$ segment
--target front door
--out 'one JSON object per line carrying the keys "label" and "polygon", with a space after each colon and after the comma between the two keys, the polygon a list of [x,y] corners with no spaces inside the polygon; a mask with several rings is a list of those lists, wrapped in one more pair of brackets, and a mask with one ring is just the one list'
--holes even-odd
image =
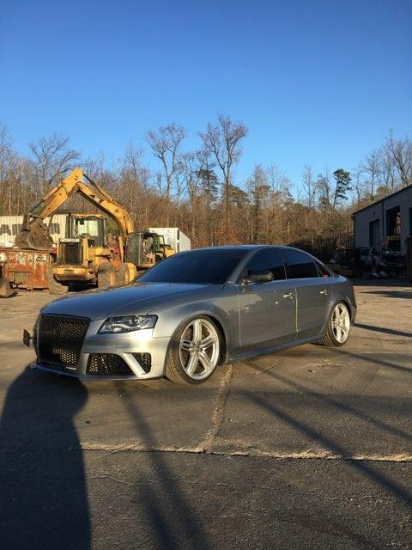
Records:
{"label": "front door", "polygon": [[271,249],[259,250],[251,259],[246,267],[244,274],[247,278],[248,273],[263,271],[270,271],[275,280],[264,282],[240,284],[236,285],[238,295],[240,344],[246,351],[255,347],[262,348],[293,341],[296,333],[296,292],[294,286],[286,280],[283,260],[280,249]]}

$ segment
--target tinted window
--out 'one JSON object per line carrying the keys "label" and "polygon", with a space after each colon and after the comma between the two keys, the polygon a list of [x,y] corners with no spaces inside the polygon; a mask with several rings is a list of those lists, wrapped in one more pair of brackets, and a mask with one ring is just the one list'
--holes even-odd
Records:
{"label": "tinted window", "polygon": [[314,261],[312,258],[303,252],[297,250],[291,249],[284,249],[284,251],[286,262],[286,272],[288,278],[304,278],[319,277],[319,273]]}
{"label": "tinted window", "polygon": [[280,249],[263,249],[256,253],[247,265],[248,272],[268,270],[272,272],[275,280],[285,279],[286,277],[282,255]]}
{"label": "tinted window", "polygon": [[158,264],[145,274],[139,278],[139,282],[159,282],[182,283],[207,284],[222,284],[226,281],[237,266],[239,262],[250,250],[244,249],[229,250],[227,249],[200,249],[192,251],[183,252],[169,258]]}
{"label": "tinted window", "polygon": [[320,276],[324,278],[330,277],[333,276],[333,273],[325,266],[318,261],[316,262],[315,262]]}

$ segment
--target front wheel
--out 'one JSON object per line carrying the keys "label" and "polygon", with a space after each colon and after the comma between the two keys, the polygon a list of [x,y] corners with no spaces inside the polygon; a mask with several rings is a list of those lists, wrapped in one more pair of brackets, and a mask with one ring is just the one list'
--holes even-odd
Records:
{"label": "front wheel", "polygon": [[326,334],[320,343],[329,346],[341,346],[345,344],[348,339],[350,330],[351,322],[350,315],[347,305],[342,302],[336,304],[328,320]]}
{"label": "front wheel", "polygon": [[198,316],[186,322],[176,331],[171,340],[166,363],[166,377],[173,382],[192,384],[200,384],[209,378],[213,373],[219,363],[221,352],[221,340],[220,331],[212,321],[206,316]]}

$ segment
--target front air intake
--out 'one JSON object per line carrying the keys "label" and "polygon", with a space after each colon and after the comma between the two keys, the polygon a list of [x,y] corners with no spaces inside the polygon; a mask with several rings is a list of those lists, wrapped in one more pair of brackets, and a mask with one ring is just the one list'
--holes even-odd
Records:
{"label": "front air intake", "polygon": [[57,365],[66,366],[74,366],[78,363],[83,343],[89,324],[90,320],[86,318],[77,317],[46,315],[42,315],[38,331],[38,339],[37,348],[40,361]]}
{"label": "front air intake", "polygon": [[108,376],[112,375],[128,376],[133,375],[132,371],[121,357],[115,354],[105,353],[92,353],[89,357],[87,368],[87,374],[92,375],[104,375]]}

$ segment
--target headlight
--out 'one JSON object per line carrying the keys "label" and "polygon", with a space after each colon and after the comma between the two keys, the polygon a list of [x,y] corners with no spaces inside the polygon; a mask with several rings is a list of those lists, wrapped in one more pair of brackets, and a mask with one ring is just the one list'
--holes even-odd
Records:
{"label": "headlight", "polygon": [[157,316],[151,315],[127,315],[129,316],[108,317],[99,330],[99,333],[118,333],[135,331],[145,329],[149,329],[154,327],[157,320]]}

